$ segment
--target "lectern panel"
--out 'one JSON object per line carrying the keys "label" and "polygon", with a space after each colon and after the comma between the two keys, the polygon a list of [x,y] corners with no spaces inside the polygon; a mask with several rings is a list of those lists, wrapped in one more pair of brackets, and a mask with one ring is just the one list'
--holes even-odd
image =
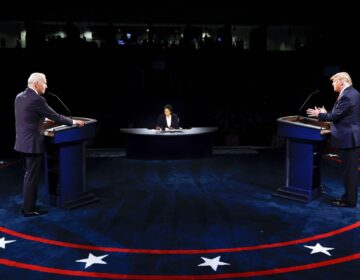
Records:
{"label": "lectern panel", "polygon": [[325,122],[320,122],[315,119],[298,116],[286,116],[278,119],[278,135],[286,139],[286,180],[284,186],[279,188],[274,194],[276,196],[304,202],[314,199],[322,194],[321,179],[321,170],[320,166],[321,158],[321,153],[323,149],[323,144],[329,134],[329,123]]}
{"label": "lectern panel", "polygon": [[97,120],[86,118],[75,117],[74,119],[84,120],[86,124],[82,127],[57,125],[53,123],[50,126],[48,123],[45,131],[47,147],[45,161],[45,184],[48,191],[46,196],[48,201],[53,205],[65,208],[70,209],[94,202],[98,200],[93,194],[86,192],[85,144],[86,141],[95,137],[96,125]]}

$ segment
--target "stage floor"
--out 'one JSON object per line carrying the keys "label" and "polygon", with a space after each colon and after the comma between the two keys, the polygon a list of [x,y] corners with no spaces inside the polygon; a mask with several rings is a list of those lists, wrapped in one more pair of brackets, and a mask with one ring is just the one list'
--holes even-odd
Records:
{"label": "stage floor", "polygon": [[25,218],[20,215],[22,170],[20,162],[0,168],[0,201],[2,206],[0,210],[0,279],[76,279],[139,279],[234,279],[257,276],[274,279],[354,279],[360,259],[360,224],[359,208],[337,209],[330,205],[331,198],[342,195],[341,171],[339,163],[323,160],[323,179],[326,195],[307,204],[273,197],[273,193],[285,183],[285,153],[280,149],[257,149],[249,147],[240,151],[218,153],[206,158],[169,160],[148,160],[128,159],[119,151],[106,154],[99,151],[89,151],[87,161],[87,189],[100,197],[100,202],[82,208],[69,211],[49,206],[41,202],[41,206],[49,210],[48,215],[32,218]]}

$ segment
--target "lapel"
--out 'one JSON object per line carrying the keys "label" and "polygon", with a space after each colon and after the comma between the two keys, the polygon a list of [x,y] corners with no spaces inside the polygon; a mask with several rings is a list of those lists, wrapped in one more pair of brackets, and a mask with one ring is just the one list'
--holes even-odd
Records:
{"label": "lapel", "polygon": [[346,88],[343,92],[341,96],[340,97],[340,93],[334,105],[334,109],[333,107],[334,110],[338,104],[340,99],[345,95],[346,95],[349,90],[352,86],[350,86]]}

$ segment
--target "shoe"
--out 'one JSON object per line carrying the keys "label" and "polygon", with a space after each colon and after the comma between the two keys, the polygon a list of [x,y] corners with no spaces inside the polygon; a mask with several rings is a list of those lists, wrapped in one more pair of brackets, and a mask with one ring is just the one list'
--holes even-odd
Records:
{"label": "shoe", "polygon": [[357,206],[353,204],[349,204],[343,201],[338,201],[334,200],[332,203],[332,206],[337,207],[345,208],[346,207],[354,208]]}
{"label": "shoe", "polygon": [[336,198],[332,201],[335,202],[341,203],[340,202],[346,203],[342,197],[338,197],[340,198]]}
{"label": "shoe", "polygon": [[25,217],[31,217],[43,215],[48,213],[48,211],[44,210],[37,209],[37,210],[29,212],[24,212],[26,211],[21,210],[22,215]]}

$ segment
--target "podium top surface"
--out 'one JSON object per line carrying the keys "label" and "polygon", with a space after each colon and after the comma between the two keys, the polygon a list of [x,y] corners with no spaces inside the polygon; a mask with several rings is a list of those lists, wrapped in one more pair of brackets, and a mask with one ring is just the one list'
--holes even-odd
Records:
{"label": "podium top surface", "polygon": [[320,134],[325,134],[330,133],[330,123],[328,122],[318,121],[317,119],[300,116],[287,116],[276,119],[278,122],[287,124],[291,124],[291,125],[315,129],[316,130],[320,130]]}
{"label": "podium top surface", "polygon": [[[79,127],[76,125],[71,126],[63,125],[59,125],[58,123],[50,122],[45,122],[44,125],[45,130],[44,133],[45,136],[54,137],[56,133],[62,131],[67,130]],[[97,120],[89,118],[81,117],[72,117],[72,119],[77,120],[81,120],[85,121],[85,126],[96,123],[97,121]]]}

